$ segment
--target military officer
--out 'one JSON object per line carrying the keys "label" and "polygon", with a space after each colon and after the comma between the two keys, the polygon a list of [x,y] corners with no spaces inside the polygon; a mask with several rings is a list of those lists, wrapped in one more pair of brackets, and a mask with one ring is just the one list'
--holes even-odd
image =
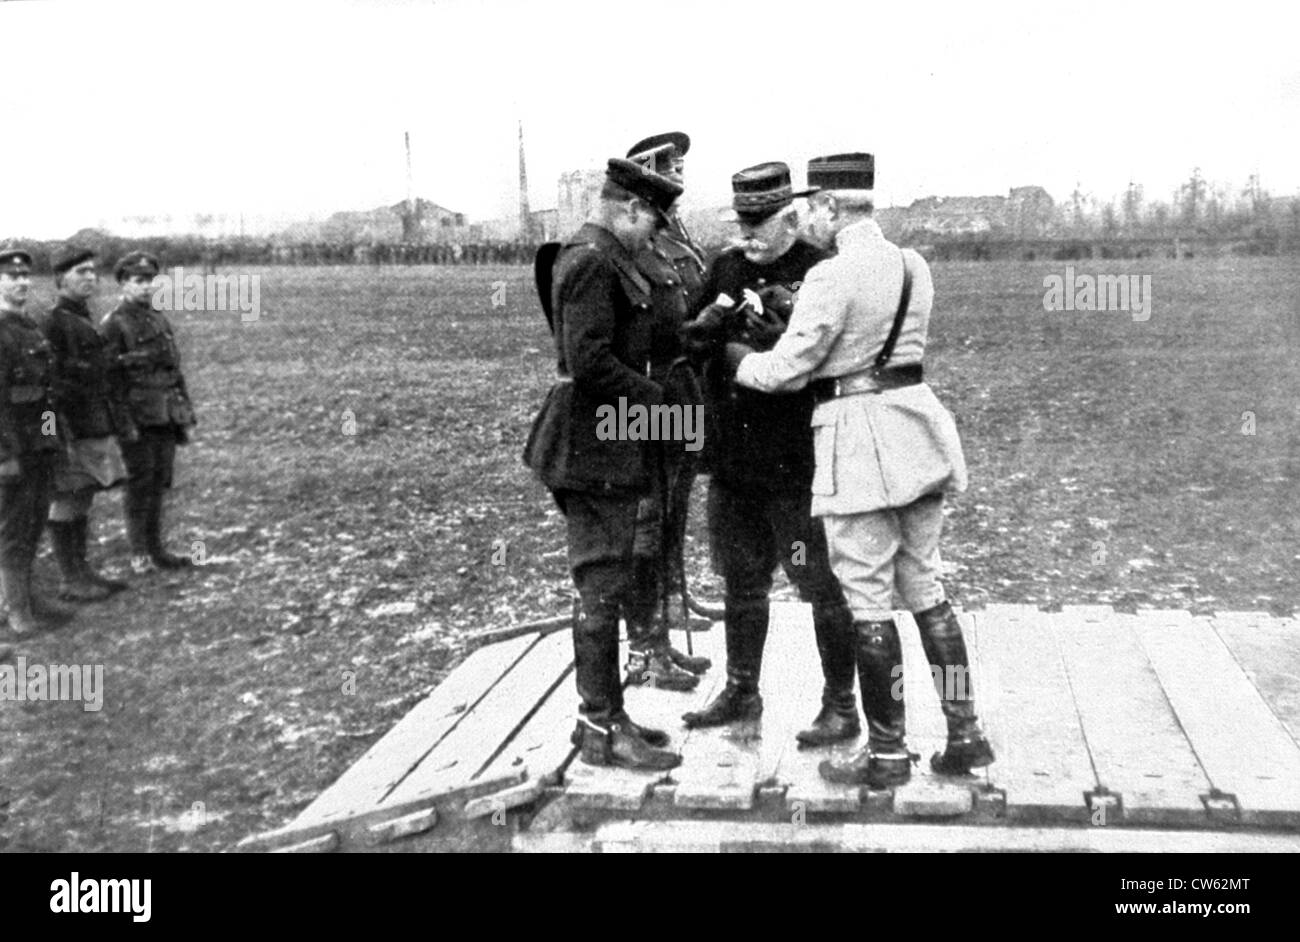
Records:
{"label": "military officer", "polygon": [[854,691],[853,617],[830,566],[823,526],[810,512],[814,460],[811,421],[814,403],[810,389],[771,394],[733,385],[722,351],[728,339],[768,350],[783,331],[806,273],[829,255],[801,238],[794,200],[808,193],[794,191],[788,165],[770,161],[740,171],[732,177],[733,205],[741,236],[740,245],[721,254],[710,267],[704,286],[704,299],[717,299],[683,330],[689,350],[703,358],[708,421],[706,435],[711,448],[708,520],[715,564],[725,581],[726,686],[704,710],[684,716],[687,727],[715,726],[738,721],[756,722],[763,712],[758,680],[769,623],[769,594],[778,561],[803,600],[810,603],[825,683],[821,710],[810,727],[796,734],[801,746],[821,746],[856,737],[861,732]]}
{"label": "military officer", "polygon": [[60,446],[51,393],[53,355],[49,344],[35,323],[23,312],[30,289],[31,255],[22,249],[13,248],[0,251],[0,584],[8,610],[8,624],[13,634],[24,635],[39,629],[31,586],[31,568],[49,507],[53,470]]}
{"label": "military officer", "polygon": [[129,475],[124,503],[133,571],[138,574],[188,567],[192,559],[165,551],[162,540],[162,519],[165,491],[171,487],[176,446],[185,443],[196,420],[180,367],[179,353],[168,318],[152,307],[153,282],[160,269],[158,260],[146,252],[131,252],[118,261],[113,271],[122,291],[121,300],[100,325],[110,361],[115,364],[114,382],[129,405],[130,419],[138,429],[138,438],[121,443]]}
{"label": "military officer", "polygon": [[[628,621],[629,651],[627,682],[680,691],[692,690],[711,663],[707,658],[689,655],[670,645],[669,623],[656,618],[662,593],[682,590],[676,565],[683,547],[690,489],[697,470],[696,454],[676,448],[660,449],[653,457],[657,461],[651,493],[643,499],[638,514],[636,549],[636,597]],[[636,254],[637,266],[652,284],[652,302],[659,322],[671,322],[674,328],[651,353],[652,378],[680,389],[679,400],[694,402],[696,381],[680,349],[676,328],[684,324],[698,298],[705,268],[703,254],[685,229],[675,205],[668,210],[668,224],[655,233],[646,247]],[[631,146],[627,157],[684,188],[684,158],[690,147],[689,135],[674,131],[648,137]]]}
{"label": "military officer", "polygon": [[633,605],[635,526],[639,501],[651,488],[652,464],[647,442],[601,431],[600,413],[625,399],[628,408],[660,406],[665,400],[665,388],[650,375],[650,353],[674,327],[657,321],[651,302],[651,285],[633,261],[656,227],[666,224],[665,212],[682,188],[636,162],[611,158],[595,215],[561,246],[553,267],[551,298],[560,379],[551,390],[533,426],[523,458],[550,490],[565,516],[571,572],[581,601],[581,614],[574,628],[575,678],[582,706],[573,738],[585,763],[662,771],[680,764],[680,757],[666,749],[668,734],[636,725],[625,713],[618,661],[618,619]]}
{"label": "military officer", "polygon": [[103,578],[94,572],[87,560],[89,514],[95,493],[124,481],[127,475],[116,436],[104,340],[94,327],[87,304],[97,288],[96,255],[89,249],[69,245],[56,254],[53,265],[58,298],[40,326],[53,350],[53,401],[65,442],[65,452],[55,471],[48,527],[61,576],[61,597],[78,601],[95,601],[127,587],[123,583]]}
{"label": "military officer", "polygon": [[837,247],[838,255],[813,267],[804,283],[786,332],[769,352],[754,352],[740,343],[727,346],[739,385],[771,392],[811,387],[818,403],[812,417],[815,457],[811,512],[824,520],[832,563],[855,618],[857,664],[869,734],[868,746],[847,761],[824,760],[818,771],[829,781],[887,787],[908,781],[911,759],[906,746],[901,644],[891,611],[893,592],[913,611],[949,728],[946,751],[931,758],[932,767],[941,774],[963,774],[993,761],[993,753],[977,722],[963,635],[939,580],[939,542],[944,494],[966,488],[966,468],[954,420],[922,380],[922,363],[933,297],[931,275],[922,257],[886,241],[873,217],[874,157],[857,152],[812,160],[807,183],[822,190],[811,197],[806,232],[817,245]]}

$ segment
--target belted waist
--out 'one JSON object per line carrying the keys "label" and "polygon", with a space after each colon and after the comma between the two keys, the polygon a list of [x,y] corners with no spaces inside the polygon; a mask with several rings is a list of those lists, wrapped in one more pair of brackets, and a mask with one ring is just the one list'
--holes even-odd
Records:
{"label": "belted waist", "polygon": [[16,385],[9,387],[9,402],[14,403],[30,403],[42,401],[47,397],[48,393],[47,387],[34,385]]}
{"label": "belted waist", "polygon": [[872,368],[840,377],[820,378],[809,383],[815,400],[819,403],[843,396],[868,393],[878,393],[886,390],[920,384],[923,380],[922,363],[882,368]]}

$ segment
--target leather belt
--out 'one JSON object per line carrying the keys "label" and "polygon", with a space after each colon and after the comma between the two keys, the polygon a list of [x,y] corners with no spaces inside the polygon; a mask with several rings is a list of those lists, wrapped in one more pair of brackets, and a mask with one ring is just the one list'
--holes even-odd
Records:
{"label": "leather belt", "polygon": [[922,363],[881,368],[872,368],[843,376],[818,379],[809,384],[815,400],[819,403],[843,396],[870,393],[877,393],[891,389],[920,384],[923,380]]}

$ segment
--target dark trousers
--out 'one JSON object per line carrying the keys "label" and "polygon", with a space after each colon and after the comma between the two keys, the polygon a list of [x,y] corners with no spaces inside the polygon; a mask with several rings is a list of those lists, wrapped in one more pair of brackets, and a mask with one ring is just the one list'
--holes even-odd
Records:
{"label": "dark trousers", "polygon": [[638,496],[604,496],[562,490],[554,495],[566,518],[570,570],[581,600],[582,614],[574,629],[575,674],[582,715],[595,724],[607,724],[623,711],[622,686],[618,663],[619,617],[633,604],[636,578],[634,557]]}
{"label": "dark trousers", "polygon": [[20,459],[21,474],[17,477],[0,479],[0,565],[26,573],[32,565],[51,500],[56,452],[48,451],[23,455]]}
{"label": "dark trousers", "polygon": [[[713,564],[724,580],[729,677],[755,686],[768,626],[768,598],[776,566],[780,564],[803,601],[811,604],[818,647],[828,691],[853,691],[855,662],[852,647],[852,618],[840,585],[831,569],[826,538],[821,521],[811,516],[811,490],[792,494],[769,494],[733,487],[715,477],[711,480],[708,499],[708,520]],[[733,661],[740,661],[740,672],[733,671]]]}
{"label": "dark trousers", "polygon": [[176,445],[176,432],[172,426],[141,428],[139,440],[133,442],[121,441],[120,445],[128,473],[124,503],[128,533],[132,555],[149,555],[160,549],[161,514],[164,494],[172,482]]}

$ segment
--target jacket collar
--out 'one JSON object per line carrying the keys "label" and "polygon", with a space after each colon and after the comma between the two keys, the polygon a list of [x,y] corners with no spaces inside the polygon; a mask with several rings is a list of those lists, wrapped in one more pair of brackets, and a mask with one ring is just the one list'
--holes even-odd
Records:
{"label": "jacket collar", "polygon": [[53,310],[66,312],[80,316],[88,319],[91,317],[90,312],[85,302],[59,295],[56,299]]}
{"label": "jacket collar", "polygon": [[632,263],[632,256],[614,234],[598,223],[589,221],[584,224],[570,241],[574,243],[588,243],[593,244],[602,250],[613,253],[614,257]]}
{"label": "jacket collar", "polygon": [[878,223],[872,218],[868,218],[863,221],[851,224],[838,232],[836,236],[836,244],[840,247],[850,244],[873,240],[883,240],[883,233]]}

